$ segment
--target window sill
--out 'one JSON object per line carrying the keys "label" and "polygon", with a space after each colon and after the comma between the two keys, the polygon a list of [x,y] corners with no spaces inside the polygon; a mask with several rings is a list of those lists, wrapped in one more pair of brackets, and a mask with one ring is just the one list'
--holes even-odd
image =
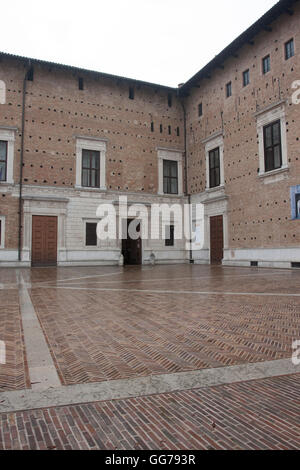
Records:
{"label": "window sill", "polygon": [[222,191],[226,188],[225,187],[224,185],[222,185],[212,188],[206,188],[205,192],[208,193],[212,193],[220,191]]}
{"label": "window sill", "polygon": [[274,170],[258,174],[258,177],[263,179],[264,178],[272,177],[273,176],[284,173],[289,172],[289,167],[287,166],[285,166]]}
{"label": "window sill", "polygon": [[98,192],[106,192],[107,190],[107,188],[105,187],[93,188],[95,187],[84,187],[77,185],[75,185],[75,189],[83,191]]}

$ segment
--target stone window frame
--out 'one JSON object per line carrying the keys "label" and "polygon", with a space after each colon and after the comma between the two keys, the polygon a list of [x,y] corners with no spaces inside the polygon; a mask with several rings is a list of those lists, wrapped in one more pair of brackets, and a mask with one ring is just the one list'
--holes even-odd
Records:
{"label": "stone window frame", "polygon": [[[94,137],[76,136],[76,181],[75,188],[90,191],[107,191],[106,182],[106,160],[107,140]],[[86,187],[82,186],[82,150],[91,150],[100,152],[100,176],[99,187]]]}
{"label": "stone window frame", "polygon": [[[225,184],[224,169],[224,144],[223,131],[220,131],[201,141],[205,144],[205,148],[206,170],[206,191],[215,191],[224,188]],[[220,167],[220,185],[213,188],[210,187],[210,174],[209,157],[210,151],[219,148]]]}
{"label": "stone window frame", "polygon": [[14,164],[14,156],[15,140],[15,136],[17,129],[18,128],[13,128],[0,126],[0,140],[2,141],[6,141],[7,143],[7,161],[6,176],[6,180],[4,181],[0,181],[0,185],[7,184],[14,184],[13,174]]}
{"label": "stone window frame", "polygon": [[[183,190],[183,154],[180,150],[162,148],[158,148],[158,195],[161,195],[171,197],[181,197],[184,195]],[[178,194],[168,194],[164,193],[163,179],[163,161],[165,160],[177,161],[178,167]]]}
{"label": "stone window frame", "polygon": [[95,250],[99,248],[100,246],[100,241],[96,233],[97,243],[96,245],[86,245],[86,227],[87,223],[91,223],[96,224],[96,231],[97,229],[97,225],[100,219],[98,218],[84,218],[83,221],[83,246],[85,250]]}
{"label": "stone window frame", "polygon": [[0,249],[4,249],[5,247],[5,216],[0,216],[1,229],[0,244]]}
{"label": "stone window frame", "polygon": [[6,104],[6,85],[4,81],[2,80],[0,80],[0,105]]}
{"label": "stone window frame", "polygon": [[[282,100],[254,114],[257,120],[257,127],[259,154],[259,171],[258,176],[263,178],[287,171],[289,170],[288,160],[287,143],[287,137],[286,116],[285,107],[286,101]],[[265,159],[264,136],[264,127],[277,121],[280,121],[281,143],[282,160],[282,164],[280,168],[265,172]]]}

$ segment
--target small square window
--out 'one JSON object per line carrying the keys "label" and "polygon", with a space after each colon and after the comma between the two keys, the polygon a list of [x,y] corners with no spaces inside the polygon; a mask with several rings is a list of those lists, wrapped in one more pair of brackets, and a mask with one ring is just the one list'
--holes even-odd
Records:
{"label": "small square window", "polygon": [[86,223],[86,240],[85,245],[88,246],[97,246],[97,223]]}
{"label": "small square window", "polygon": [[79,77],[78,80],[78,86],[79,90],[84,90],[84,83],[83,78]]}
{"label": "small square window", "polygon": [[271,69],[270,55],[267,56],[262,59],[262,68],[263,74],[264,74],[268,73]]}
{"label": "small square window", "polygon": [[295,55],[294,40],[295,39],[290,39],[285,45],[285,59],[287,60],[294,56]]}
{"label": "small square window", "polygon": [[250,71],[248,68],[247,70],[243,72],[243,86],[245,87],[250,84]]}
{"label": "small square window", "polygon": [[129,87],[129,99],[134,100],[134,87]]}
{"label": "small square window", "polygon": [[228,98],[232,96],[232,82],[230,82],[226,84],[226,97]]}
{"label": "small square window", "polygon": [[203,113],[203,106],[201,102],[198,106],[198,116],[201,117],[202,117]]}

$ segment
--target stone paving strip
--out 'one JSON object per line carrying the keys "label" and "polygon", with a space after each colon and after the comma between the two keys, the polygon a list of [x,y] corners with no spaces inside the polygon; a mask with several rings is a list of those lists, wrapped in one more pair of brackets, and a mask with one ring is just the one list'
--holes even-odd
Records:
{"label": "stone paving strip", "polygon": [[193,371],[184,373],[160,375],[120,380],[115,380],[97,383],[83,384],[64,386],[53,386],[47,389],[30,389],[19,391],[4,392],[0,394],[0,413],[31,409],[84,403],[128,398],[186,390],[205,388],[213,386],[286,375],[300,373],[300,366],[295,366],[290,359],[251,364]]}
{"label": "stone paving strip", "polygon": [[62,386],[59,378],[47,344],[41,327],[40,325],[22,276],[20,274],[20,285],[19,289],[20,307],[21,314],[24,333],[27,361],[32,390],[36,389],[40,390],[45,388]]}
{"label": "stone paving strip", "polygon": [[62,406],[12,413],[1,413],[0,418],[0,449],[58,449],[73,450],[77,449],[138,450],[224,450],[300,450],[300,394],[300,374],[294,375],[199,389],[110,401],[96,402],[87,404]]}

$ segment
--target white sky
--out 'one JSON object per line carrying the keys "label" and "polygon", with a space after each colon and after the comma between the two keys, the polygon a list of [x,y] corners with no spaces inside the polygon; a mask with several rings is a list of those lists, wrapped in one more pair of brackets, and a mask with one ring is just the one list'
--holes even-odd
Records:
{"label": "white sky", "polygon": [[277,0],[213,0],[70,0],[22,0],[6,1],[2,0],[1,8],[0,51],[61,63],[175,87],[190,78],[234,39],[275,4]]}

